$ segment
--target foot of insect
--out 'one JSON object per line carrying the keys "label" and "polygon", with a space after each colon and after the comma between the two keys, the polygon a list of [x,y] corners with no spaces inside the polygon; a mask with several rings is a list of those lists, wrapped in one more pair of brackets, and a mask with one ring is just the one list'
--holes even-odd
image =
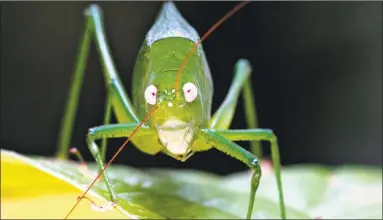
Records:
{"label": "foot of insect", "polygon": [[111,210],[117,206],[117,202],[113,201],[109,201],[109,202],[105,204],[100,206],[101,205],[97,205],[94,201],[89,198],[85,196],[83,197],[80,196],[76,199],[78,200],[85,199],[91,202],[91,206],[93,210],[100,212],[104,212],[110,210]]}
{"label": "foot of insect", "polygon": [[[71,154],[75,155],[80,162],[80,164],[78,168],[81,173],[85,176],[89,178],[94,179],[97,177],[97,173],[95,173],[91,172],[81,154],[77,148],[72,147],[69,151]],[[81,197],[80,195],[77,199],[78,200],[85,199],[91,202],[91,206],[93,210],[100,212],[104,212],[112,209],[117,206],[117,199],[112,196],[111,201],[103,205],[97,205],[94,201],[89,198],[85,196]],[[102,176],[99,176],[99,182],[102,178]]]}
{"label": "foot of insect", "polygon": [[[74,147],[71,147],[69,151],[70,153],[76,156],[80,163],[80,166],[79,164],[78,169],[83,176],[93,179],[97,177],[97,174],[92,172],[89,168],[82,156],[78,149]],[[101,176],[100,179],[102,178]]]}

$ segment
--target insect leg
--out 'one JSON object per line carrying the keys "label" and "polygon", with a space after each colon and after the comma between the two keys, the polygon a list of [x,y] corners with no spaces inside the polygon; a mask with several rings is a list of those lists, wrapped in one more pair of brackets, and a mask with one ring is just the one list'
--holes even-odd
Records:
{"label": "insect leg", "polygon": [[237,144],[223,137],[217,133],[212,130],[206,129],[202,129],[201,136],[205,142],[212,145],[217,149],[223,152],[244,163],[251,169],[254,171],[252,175],[250,192],[250,196],[247,215],[247,219],[250,219],[252,214],[253,210],[254,201],[256,192],[258,188],[261,176],[261,168],[257,157]]}
{"label": "insect leg", "polygon": [[[107,95],[106,102],[106,103],[104,119],[104,125],[108,125],[110,122],[112,106],[112,94],[109,90]],[[101,144],[101,157],[102,161],[105,161],[105,157],[107,144],[107,138],[103,138]]]}
{"label": "insect leg", "polygon": [[102,13],[100,8],[96,5],[92,5],[87,8],[86,15],[88,16],[88,20],[90,24],[94,26],[94,31],[97,47],[102,60],[102,66],[103,66],[105,82],[108,89],[108,92],[112,93],[111,96],[112,104],[118,120],[120,122],[128,123],[133,122],[138,123],[141,121],[138,117],[132,104],[119,77],[111,56],[105,34],[102,19]]}
{"label": "insect leg", "polygon": [[284,201],[282,185],[280,170],[280,157],[278,143],[277,138],[273,131],[269,129],[236,129],[232,130],[217,130],[214,132],[218,135],[231,141],[266,141],[270,142],[271,151],[274,171],[276,178],[278,190],[279,199],[281,216],[284,220],[286,217],[285,206]]}
{"label": "insect leg", "polygon": [[57,157],[65,160],[68,156],[68,151],[72,132],[73,124],[76,114],[77,107],[80,94],[80,90],[83,80],[84,73],[86,60],[88,56],[89,49],[91,38],[92,26],[88,23],[85,29],[82,40],[80,48],[78,52],[77,62],[74,73],[72,77],[70,90],[61,124],[61,127],[58,142],[58,148]]}
{"label": "insect leg", "polygon": [[74,147],[73,147],[68,151],[72,154],[77,157],[77,158],[80,163],[80,166],[79,164],[78,168],[83,175],[91,177],[93,176],[89,170],[89,169],[83,157],[78,149]]}
{"label": "insect leg", "polygon": [[[243,89],[245,111],[248,128],[256,128],[258,125],[257,120],[257,116],[252,86],[251,83],[251,77],[250,77],[252,69],[250,64],[246,59],[241,59],[237,61],[234,70],[234,78],[229,90],[224,100],[221,105],[212,117],[210,123],[210,128],[217,129],[228,129],[232,121],[237,104],[237,101],[240,94],[240,90]],[[257,157],[262,158],[262,151],[260,142],[253,141],[251,144],[251,152],[257,156]]]}
{"label": "insect leg", "polygon": [[[74,73],[68,98],[63,117],[58,143],[58,148],[57,157],[64,159],[68,158],[68,150],[70,142],[70,138],[76,114],[77,107],[87,59],[92,36],[93,33],[101,59],[105,81],[108,93],[113,93],[107,95],[107,104],[104,122],[109,122],[111,107],[107,107],[113,105],[119,121],[127,123],[132,122],[139,122],[139,118],[137,116],[129,98],[119,78],[111,56],[109,50],[104,31],[101,15],[101,11],[97,5],[91,5],[86,11],[86,25],[78,55]],[[106,150],[103,146],[103,152]]]}
{"label": "insect leg", "polygon": [[[135,123],[129,124],[117,124],[105,125],[96,127],[89,129],[87,137],[87,143],[90,151],[95,159],[97,164],[100,171],[104,168],[104,161],[102,157],[101,158],[101,153],[99,148],[95,142],[95,141],[99,139],[110,138],[127,137],[131,135],[134,130],[136,129],[139,124]],[[111,185],[111,183],[105,171],[103,172],[102,177],[111,196],[111,199],[114,203],[116,200],[116,195]],[[149,133],[151,131],[143,126],[136,134],[137,136]]]}

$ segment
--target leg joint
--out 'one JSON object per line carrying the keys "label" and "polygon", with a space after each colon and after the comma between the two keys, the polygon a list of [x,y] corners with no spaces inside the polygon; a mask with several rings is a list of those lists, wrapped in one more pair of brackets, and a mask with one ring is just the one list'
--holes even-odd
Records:
{"label": "leg joint", "polygon": [[101,14],[101,12],[102,12],[100,7],[96,4],[92,4],[84,11],[84,15],[86,16],[90,16],[94,13],[98,13]]}
{"label": "leg joint", "polygon": [[251,74],[252,70],[252,68],[250,62],[246,59],[241,58],[243,59],[239,59],[236,64],[235,68],[241,71],[235,71],[238,73],[245,73],[248,77]]}
{"label": "leg joint", "polygon": [[274,132],[270,129],[270,135],[269,140],[272,142],[277,142],[277,137]]}
{"label": "leg joint", "polygon": [[256,171],[257,170],[259,169],[260,171],[260,167],[258,158],[254,157],[253,157],[250,162],[248,166],[252,169]]}
{"label": "leg joint", "polygon": [[89,128],[88,131],[87,138],[89,138],[93,139],[95,137],[96,133],[95,129],[93,128]]}
{"label": "leg joint", "polygon": [[273,142],[274,142],[278,139],[277,138],[273,130],[271,129],[262,129],[263,132],[265,132],[267,140]]}

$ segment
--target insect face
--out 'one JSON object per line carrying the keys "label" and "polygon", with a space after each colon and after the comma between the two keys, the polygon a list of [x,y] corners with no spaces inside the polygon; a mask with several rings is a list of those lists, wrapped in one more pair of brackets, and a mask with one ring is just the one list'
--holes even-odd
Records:
{"label": "insect face", "polygon": [[192,143],[195,132],[194,132],[201,124],[203,120],[202,108],[202,101],[197,83],[192,78],[185,77],[181,85],[181,89],[177,91],[174,87],[174,80],[164,81],[162,80],[165,75],[174,78],[176,74],[176,71],[170,71],[156,75],[153,78],[144,91],[144,95],[147,107],[147,112],[155,106],[159,106],[155,113],[150,117],[149,125],[157,130],[160,143],[170,152],[177,155],[183,155],[187,153],[187,149]]}

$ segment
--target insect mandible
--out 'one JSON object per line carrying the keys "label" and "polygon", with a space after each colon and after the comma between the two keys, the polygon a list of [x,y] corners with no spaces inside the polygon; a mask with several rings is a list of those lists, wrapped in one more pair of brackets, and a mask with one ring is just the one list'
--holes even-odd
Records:
{"label": "insect mandible", "polygon": [[[190,158],[194,153],[208,150],[213,147],[244,163],[253,170],[251,181],[247,219],[251,219],[255,195],[258,188],[261,176],[261,167],[257,157],[260,153],[259,141],[266,141],[270,142],[274,172],[276,176],[281,215],[282,219],[286,218],[281,179],[279,152],[277,138],[272,130],[257,128],[255,108],[250,76],[252,70],[249,62],[244,59],[237,60],[234,70],[234,79],[224,100],[216,112],[211,116],[211,106],[213,94],[213,82],[207,61],[201,43],[211,32],[248,2],[241,2],[212,27],[201,39],[197,32],[182,16],[172,2],[164,2],[161,10],[155,23],[149,31],[139,52],[134,69],[132,87],[132,102],[128,96],[116,70],[109,50],[104,31],[101,10],[97,5],[91,5],[86,11],[86,25],[71,86],[59,137],[59,157],[67,153],[84,73],[86,60],[92,38],[96,41],[103,68],[104,78],[107,89],[107,98],[104,121],[104,125],[89,129],[87,137],[87,144],[100,170],[98,176],[80,198],[66,217],[70,214],[100,176],[102,176],[114,205],[118,205],[117,196],[105,171],[129,140],[142,152],[152,155],[163,153],[183,162]],[[248,125],[248,129],[229,129],[241,90],[243,91],[245,110]],[[105,166],[106,138],[118,138],[129,137]],[[251,153],[238,145],[233,141],[251,141]],[[109,124],[112,109],[118,120],[118,124]],[[97,146],[95,141],[102,138],[101,149]]]}

